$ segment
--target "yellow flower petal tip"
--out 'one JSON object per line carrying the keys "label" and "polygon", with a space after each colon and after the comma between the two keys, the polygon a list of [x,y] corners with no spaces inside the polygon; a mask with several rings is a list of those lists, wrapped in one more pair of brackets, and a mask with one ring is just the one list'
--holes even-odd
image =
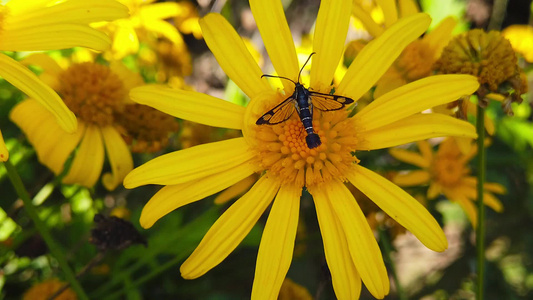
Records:
{"label": "yellow flower petal tip", "polygon": [[3,162],[7,161],[9,157],[9,153],[4,141],[1,131],[0,132],[0,161]]}

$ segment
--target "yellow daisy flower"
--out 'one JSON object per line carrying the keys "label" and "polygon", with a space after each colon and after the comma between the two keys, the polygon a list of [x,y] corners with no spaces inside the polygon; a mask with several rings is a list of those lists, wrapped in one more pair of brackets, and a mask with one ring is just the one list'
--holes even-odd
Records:
{"label": "yellow daisy flower", "polygon": [[[262,175],[248,192],[227,209],[207,233],[196,249],[181,267],[181,275],[188,280],[200,277],[225,259],[241,242],[274,199],[260,244],[251,299],[276,298],[291,262],[298,221],[300,196],[304,186],[313,196],[324,243],[326,259],[331,272],[334,290],[339,299],[356,299],[359,295],[362,281],[376,298],[383,298],[389,291],[388,278],[379,247],[365,218],[353,196],[342,181],[348,180],[428,247],[436,251],[446,250],[447,242],[441,228],[425,208],[398,186],[358,164],[359,160],[351,154],[356,151],[379,149],[436,136],[454,135],[476,137],[474,127],[466,122],[438,114],[418,114],[423,110],[472,92],[479,86],[472,76],[435,76],[408,84],[379,98],[351,118],[348,111],[314,112],[314,126],[323,143],[315,149],[308,149],[301,121],[295,113],[288,121],[275,125],[255,125],[258,118],[293,93],[295,88],[289,80],[282,80],[283,91],[272,88],[237,33],[221,15],[212,13],[200,20],[204,39],[224,71],[251,100],[246,108],[224,100],[196,92],[148,87],[135,88],[130,94],[133,100],[178,117],[210,126],[242,130],[242,137],[197,146],[158,157],[135,169],[126,176],[123,184],[128,188],[149,184],[165,185],[144,207],[139,221],[144,228],[149,228],[160,218],[177,208],[216,193],[255,173]],[[367,46],[352,63],[342,81],[334,87],[336,94],[357,99],[373,86],[406,46],[427,29],[431,19],[425,14],[417,14],[398,22]],[[309,86],[314,91],[328,93],[332,90],[331,82],[343,51],[350,18],[352,1],[321,1],[313,42],[313,56]],[[300,70],[293,41],[280,1],[252,0],[250,6],[266,48],[277,74],[296,81]]]}
{"label": "yellow daisy flower", "polygon": [[[433,66],[452,37],[452,31],[458,22],[452,17],[447,17],[438,24],[432,31],[427,33],[422,37],[414,41],[406,47],[402,53],[381,79],[377,82],[373,97],[378,97],[390,91],[407,83],[432,75]],[[355,5],[353,12],[355,16],[359,18],[367,30],[375,37],[381,35],[384,29],[389,27],[400,19],[419,12],[416,2],[412,0],[403,0],[398,1],[394,0],[392,1],[378,1],[384,14],[384,22],[381,26],[374,21],[369,12],[362,9]],[[351,45],[350,48],[360,48],[356,45]],[[351,43],[363,43],[360,41],[355,41]]]}
{"label": "yellow daisy flower", "polygon": [[[12,0],[0,5],[0,51],[37,51],[69,48],[80,46],[102,51],[109,47],[111,40],[103,33],[90,27],[90,23],[98,21],[108,21],[127,16],[127,8],[114,0],[97,0],[89,2],[81,0],[54,1],[30,0]],[[37,101],[50,111],[62,128],[69,132],[75,131],[77,125],[75,117],[54,91],[40,81],[35,74],[13,59],[4,54],[0,53],[0,76],[23,92]],[[6,161],[9,155],[0,130],[0,161]]]}
{"label": "yellow daisy flower", "polygon": [[[477,178],[470,175],[471,171],[468,165],[469,161],[476,155],[477,151],[476,144],[470,147],[470,152],[465,154],[461,151],[455,138],[447,138],[440,144],[437,152],[433,153],[432,146],[426,141],[422,141],[418,142],[418,146],[419,152],[410,151],[405,149],[395,148],[389,150],[390,154],[398,160],[420,167],[423,170],[410,171],[398,174],[392,181],[400,186],[415,186],[429,184],[429,188],[427,194],[428,199],[433,199],[442,194],[451,201],[457,202],[463,208],[470,220],[474,228],[477,224],[477,212],[473,202],[477,199]],[[496,183],[484,183],[485,190],[483,200],[485,204],[498,212],[504,211],[501,202],[491,193],[504,194],[506,189],[501,185]]]}
{"label": "yellow daisy flower", "polygon": [[110,23],[103,24],[103,28],[109,33],[113,40],[111,52],[105,54],[107,59],[112,60],[121,59],[128,55],[137,53],[139,49],[139,45],[140,41],[161,37],[165,38],[181,48],[185,47],[182,35],[174,25],[165,20],[173,18],[189,13],[191,7],[185,2],[162,2],[154,3],[156,0],[117,0],[129,8],[130,14],[129,18],[120,19]]}
{"label": "yellow daisy flower", "polygon": [[58,176],[64,171],[64,164],[73,151],[79,146],[71,165],[62,182],[66,184],[78,184],[88,187],[94,186],[101,173],[106,151],[112,172],[104,174],[102,182],[107,189],[112,190],[121,183],[124,177],[134,166],[128,146],[118,131],[116,121],[117,115],[123,111],[128,100],[128,93],[131,88],[144,83],[138,74],[134,74],[118,63],[112,63],[109,67],[92,62],[73,63],[66,69],[61,68],[55,61],[45,54],[36,54],[26,58],[25,63],[40,66],[43,70],[41,76],[61,97],[69,109],[73,111],[78,120],[79,127],[74,133],[70,134],[59,127],[50,113],[34,99],[25,100],[14,107],[9,117],[20,127],[36,150],[39,161],[52,170]]}

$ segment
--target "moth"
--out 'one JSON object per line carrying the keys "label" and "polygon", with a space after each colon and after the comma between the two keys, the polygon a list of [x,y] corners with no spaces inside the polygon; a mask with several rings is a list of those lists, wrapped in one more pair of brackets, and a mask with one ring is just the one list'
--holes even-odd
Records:
{"label": "moth", "polygon": [[285,77],[264,74],[260,78],[267,77],[278,78],[288,80],[295,84],[295,88],[293,94],[260,117],[256,122],[257,125],[264,125],[262,124],[273,125],[278,124],[283,122],[290,118],[296,110],[298,115],[307,134],[306,138],[306,142],[309,149],[315,148],[321,145],[321,141],[319,136],[314,130],[312,122],[313,116],[313,107],[325,112],[330,111],[339,110],[343,108],[348,104],[353,103],[353,99],[344,96],[333,94],[320,93],[308,89],[300,83],[300,76],[305,66],[316,52],[312,52],[299,72],[298,78],[297,82]]}

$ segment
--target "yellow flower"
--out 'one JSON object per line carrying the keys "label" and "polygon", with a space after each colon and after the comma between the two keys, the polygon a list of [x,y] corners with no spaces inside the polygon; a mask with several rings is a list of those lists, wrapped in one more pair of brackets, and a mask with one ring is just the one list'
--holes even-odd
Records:
{"label": "yellow flower", "polygon": [[515,51],[519,53],[529,62],[533,62],[533,27],[529,25],[511,25],[503,30],[502,34],[505,38],[509,40],[511,44]]}
{"label": "yellow flower", "polygon": [[140,41],[145,41],[161,37],[165,38],[175,44],[180,48],[185,47],[183,38],[176,26],[165,20],[189,13],[190,8],[187,2],[164,2],[152,3],[156,0],[117,0],[129,8],[130,14],[129,18],[120,19],[110,23],[103,24],[104,29],[111,35],[113,42],[111,52],[105,55],[109,60],[120,59],[128,55],[138,53]]}
{"label": "yellow flower", "polygon": [[[377,82],[373,97],[378,97],[390,91],[407,83],[432,75],[434,64],[440,56],[444,47],[448,44],[452,37],[452,32],[457,23],[453,17],[447,17],[438,24],[431,32],[427,33],[422,37],[414,41],[405,48],[402,53],[381,79]],[[355,6],[353,12],[355,16],[359,17],[364,25],[374,38],[382,34],[383,28],[388,28],[398,20],[419,12],[417,4],[412,0],[400,0],[398,4],[394,1],[379,1],[380,6],[384,14],[384,22],[383,26],[376,24],[370,14],[360,6]],[[363,42],[355,41],[351,43],[361,43]],[[352,48],[357,46],[351,45]]]}
{"label": "yellow flower", "polygon": [[[69,48],[79,46],[86,47],[101,51],[105,50],[110,44],[110,39],[103,33],[90,27],[89,23],[100,21],[107,21],[127,16],[127,9],[119,3],[112,0],[98,0],[89,2],[80,0],[53,1],[29,0],[12,0],[0,5],[0,51],[37,51]],[[45,108],[49,110],[63,129],[69,132],[75,131],[77,125],[75,116],[69,110],[54,91],[40,81],[35,74],[16,61],[0,52],[0,76],[26,94],[41,103]],[[0,131],[0,161],[6,161],[8,157],[8,152]]]}
{"label": "yellow flower", "polygon": [[[521,95],[527,91],[527,84],[525,84],[522,72],[517,64],[517,59],[514,51],[509,41],[502,36],[500,32],[496,31],[485,32],[480,29],[474,29],[455,37],[445,48],[441,56],[434,66],[439,73],[448,74],[470,74],[477,77],[480,84],[480,88],[476,93],[478,97],[478,105],[485,107],[491,98],[502,102],[502,109],[508,114],[512,115],[511,104],[513,102],[522,103]],[[492,93],[503,97],[497,98],[491,97]]]}
{"label": "yellow flower", "polygon": [[[224,100],[196,92],[148,87],[136,88],[129,94],[135,102],[148,105],[180,118],[216,127],[242,129],[242,137],[197,146],[158,157],[130,172],[123,182],[127,189],[147,184],[165,185],[144,207],[140,221],[143,228],[149,228],[160,218],[177,208],[216,193],[255,173],[262,175],[247,193],[230,206],[209,230],[197,248],[181,267],[181,275],[187,279],[200,277],[225,259],[245,237],[269,205],[273,202],[260,244],[252,293],[252,299],[276,298],[291,263],[298,220],[300,197],[303,187],[313,195],[324,243],[326,259],[331,272],[334,289],[338,299],[354,299],[359,296],[362,280],[374,297],[383,298],[389,291],[389,283],[380,250],[369,226],[355,199],[343,182],[348,180],[428,247],[439,252],[447,248],[447,241],[439,225],[422,205],[393,183],[358,164],[359,160],[351,154],[356,151],[385,148],[435,136],[454,135],[476,137],[473,125],[441,114],[418,114],[424,110],[476,90],[479,84],[472,76],[435,76],[408,84],[379,98],[352,117],[348,117],[349,111],[314,112],[314,125],[323,145],[313,149],[307,147],[301,122],[295,113],[289,120],[277,125],[255,125],[259,117],[294,92],[294,83],[282,79],[283,91],[271,87],[241,39],[228,22],[220,14],[209,14],[200,20],[205,41],[224,71],[251,100],[246,108]],[[342,81],[334,87],[336,94],[357,99],[371,88],[406,46],[425,31],[431,20],[427,14],[418,14],[400,21],[367,46],[352,63]],[[321,1],[313,42],[313,55],[309,87],[314,91],[327,93],[342,55],[350,18],[352,1]],[[296,81],[300,70],[292,37],[280,1],[252,0],[250,6],[276,74]]]}
{"label": "yellow flower", "polygon": [[118,63],[112,63],[110,67],[91,62],[73,63],[66,69],[62,69],[55,61],[45,54],[36,54],[27,58],[25,62],[42,67],[43,71],[41,76],[61,97],[65,103],[74,113],[78,120],[79,127],[72,135],[61,129],[47,110],[33,99],[25,100],[14,107],[10,114],[10,118],[20,127],[36,150],[39,160],[59,176],[64,170],[64,164],[73,151],[79,146],[71,165],[62,182],[68,184],[78,184],[88,187],[92,187],[100,176],[106,151],[111,167],[112,173],[104,173],[102,181],[105,187],[110,190],[116,187],[133,167],[132,157],[127,145],[117,129],[116,120],[117,114],[121,112],[128,100],[128,92],[133,87],[144,83],[138,74],[134,74]]}
{"label": "yellow flower", "polygon": [[[67,283],[62,282],[57,279],[50,279],[42,282],[33,286],[27,291],[24,294],[22,300],[45,300],[50,298],[57,291]],[[62,300],[76,300],[77,298],[76,294],[69,288],[68,288],[53,299]]]}
{"label": "yellow flower", "polygon": [[[476,177],[470,176],[470,169],[467,163],[477,154],[477,147],[472,145],[470,152],[465,154],[461,151],[455,138],[446,138],[439,146],[438,150],[434,155],[431,145],[426,141],[417,142],[420,153],[398,148],[390,149],[390,154],[398,160],[420,167],[423,170],[410,171],[403,174],[399,174],[392,180],[397,184],[401,186],[413,186],[429,184],[429,188],[427,194],[428,199],[433,199],[442,194],[451,201],[457,202],[464,209],[474,228],[477,224],[477,211],[473,203],[477,198],[477,181]],[[500,201],[491,193],[505,194],[505,189],[502,185],[495,183],[484,183],[484,203],[493,209],[497,212],[503,211],[503,207]]]}

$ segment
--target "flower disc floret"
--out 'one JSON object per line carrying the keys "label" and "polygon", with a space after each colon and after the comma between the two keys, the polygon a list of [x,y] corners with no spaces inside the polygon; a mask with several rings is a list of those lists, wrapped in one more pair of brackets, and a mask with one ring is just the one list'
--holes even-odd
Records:
{"label": "flower disc floret", "polygon": [[296,112],[287,121],[274,125],[250,125],[252,132],[252,148],[257,154],[258,163],[266,170],[268,174],[279,176],[283,184],[293,183],[299,186],[309,187],[335,179],[346,181],[345,173],[349,170],[351,165],[359,160],[351,153],[355,151],[358,141],[354,123],[346,110],[325,112],[323,113],[315,109],[313,117],[313,126],[315,131],[320,137],[322,143],[318,148],[309,149],[305,139],[307,135]]}
{"label": "flower disc floret", "polygon": [[122,111],[124,98],[127,96],[127,92],[122,81],[109,67],[91,62],[87,62],[73,65],[59,75],[59,80],[60,84],[57,91],[71,111],[79,118],[85,122],[101,126],[111,125],[114,121],[114,117],[115,113]]}

